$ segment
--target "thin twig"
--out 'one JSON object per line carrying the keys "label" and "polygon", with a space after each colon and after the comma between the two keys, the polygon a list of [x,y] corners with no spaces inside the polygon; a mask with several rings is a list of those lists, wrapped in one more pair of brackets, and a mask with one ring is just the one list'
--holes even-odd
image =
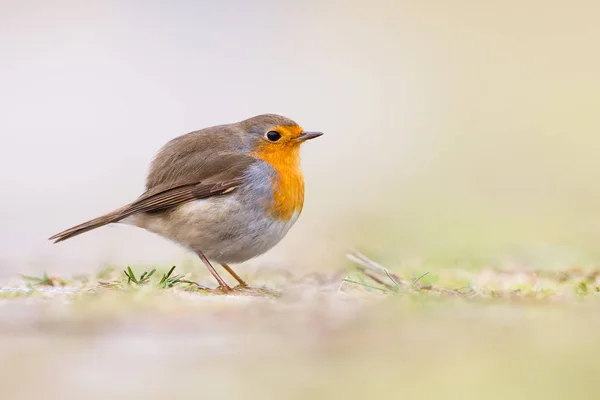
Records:
{"label": "thin twig", "polygon": [[382,279],[375,275],[371,272],[367,270],[365,270],[364,269],[363,274],[370,278],[377,283],[387,287],[387,288],[391,289],[395,289],[397,288],[382,280]]}

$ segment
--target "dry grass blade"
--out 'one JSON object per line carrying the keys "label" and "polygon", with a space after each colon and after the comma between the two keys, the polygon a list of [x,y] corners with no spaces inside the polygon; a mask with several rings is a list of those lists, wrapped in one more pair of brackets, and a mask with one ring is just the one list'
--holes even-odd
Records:
{"label": "dry grass blade", "polygon": [[391,290],[397,290],[398,286],[396,282],[396,286],[392,285],[387,282],[386,282],[380,278],[372,272],[368,270],[363,270],[365,271],[362,271],[364,275],[368,277],[375,282],[384,286]]}
{"label": "dry grass blade", "polygon": [[456,296],[462,296],[462,293],[456,290],[442,288],[431,285],[422,285],[417,282],[428,273],[422,275],[413,282],[409,282],[404,280],[381,265],[372,260],[363,254],[353,249],[351,249],[347,256],[347,258],[355,263],[360,271],[371,279],[380,284],[384,285],[389,288],[391,285],[385,282],[376,275],[385,276],[393,282],[396,290],[399,287],[409,288],[407,289],[413,288],[420,291],[428,291]]}

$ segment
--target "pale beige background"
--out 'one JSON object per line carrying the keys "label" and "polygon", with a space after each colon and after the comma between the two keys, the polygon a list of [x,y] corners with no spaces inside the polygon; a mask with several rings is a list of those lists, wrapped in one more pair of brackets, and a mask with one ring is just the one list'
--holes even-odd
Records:
{"label": "pale beige background", "polygon": [[307,129],[324,131],[327,135],[305,146],[302,157],[308,186],[305,210],[296,228],[274,251],[248,264],[286,266],[304,271],[340,266],[345,245],[354,245],[391,264],[422,257],[431,264],[524,262],[545,266],[567,266],[598,261],[600,237],[600,73],[600,4],[596,1],[337,1],[196,1],[178,2],[0,1],[0,173],[0,276],[24,272],[91,272],[107,263],[172,265],[186,255],[180,248],[135,228],[108,227],[55,246],[46,240],[49,235],[126,203],[141,193],[147,165],[156,151],[173,136],[210,125],[234,121],[267,111],[292,117]]}

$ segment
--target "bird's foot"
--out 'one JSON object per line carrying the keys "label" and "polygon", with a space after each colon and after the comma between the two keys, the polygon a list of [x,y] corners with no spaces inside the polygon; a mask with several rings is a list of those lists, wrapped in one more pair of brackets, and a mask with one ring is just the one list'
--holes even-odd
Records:
{"label": "bird's foot", "polygon": [[233,291],[230,293],[235,294],[253,296],[279,297],[281,294],[280,292],[264,287],[260,288],[256,287],[252,287],[245,285],[241,284],[231,289]]}
{"label": "bird's foot", "polygon": [[240,285],[233,287],[225,286],[220,286],[216,288],[198,287],[197,286],[197,290],[208,294],[217,295],[242,296],[272,297],[279,297],[281,293],[271,289],[263,287],[264,288],[257,288],[246,285]]}

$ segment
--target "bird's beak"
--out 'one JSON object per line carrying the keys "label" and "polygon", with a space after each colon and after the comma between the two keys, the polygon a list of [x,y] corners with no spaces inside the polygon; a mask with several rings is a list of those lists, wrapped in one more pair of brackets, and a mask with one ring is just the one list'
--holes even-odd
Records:
{"label": "bird's beak", "polygon": [[316,138],[323,135],[323,133],[321,132],[303,132],[296,140],[299,142],[303,142],[308,140]]}

